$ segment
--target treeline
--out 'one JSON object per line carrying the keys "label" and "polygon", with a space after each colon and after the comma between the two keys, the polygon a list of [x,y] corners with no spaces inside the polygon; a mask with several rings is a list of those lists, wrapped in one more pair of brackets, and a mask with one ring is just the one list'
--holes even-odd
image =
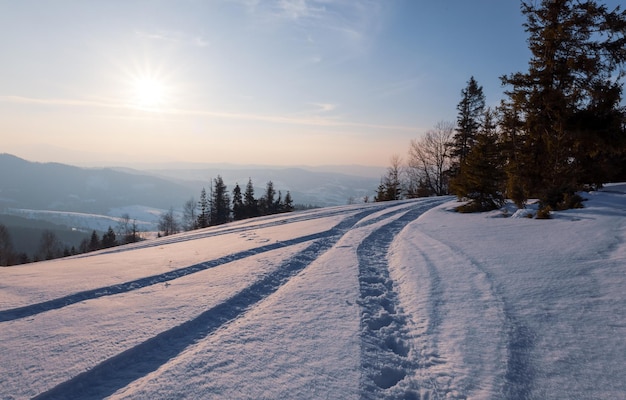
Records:
{"label": "treeline", "polygon": [[43,230],[40,237],[37,251],[30,256],[24,252],[15,252],[13,242],[9,230],[5,225],[0,224],[0,266],[8,266],[53,259],[86,253],[94,251],[139,241],[143,239],[141,234],[138,230],[135,219],[132,222],[128,214],[124,214],[119,220],[115,230],[110,225],[107,231],[100,237],[97,231],[93,230],[89,238],[85,237],[78,246],[69,246],[63,243],[53,231],[48,229]]}
{"label": "treeline", "polygon": [[504,100],[496,108],[486,107],[482,86],[472,77],[461,92],[456,123],[442,122],[422,137],[411,142],[407,162],[404,166],[399,156],[394,156],[386,175],[382,178],[375,200],[382,201],[410,197],[452,194],[470,202],[459,211],[479,211],[499,208],[506,198],[512,199],[521,209],[532,198],[539,199],[540,215],[549,215],[550,210],[580,207],[582,199],[576,195],[577,191],[597,188],[607,182],[626,179],[626,109],[622,102],[623,80],[626,75],[626,12],[617,7],[611,11],[594,1],[544,0],[539,2],[522,0],[521,10],[528,20],[525,24],[531,56],[528,71],[503,76],[499,79],[507,89]]}
{"label": "treeline", "polygon": [[160,218],[158,227],[160,236],[165,236],[177,233],[181,231],[188,231],[222,224],[232,221],[280,213],[290,212],[294,210],[293,200],[289,191],[283,196],[281,191],[276,191],[272,181],[267,182],[264,194],[260,198],[255,198],[254,186],[250,178],[243,192],[238,182],[230,194],[222,178],[219,174],[214,180],[209,193],[203,188],[200,193],[200,200],[196,202],[193,197],[184,203],[181,221],[177,219],[173,207]]}

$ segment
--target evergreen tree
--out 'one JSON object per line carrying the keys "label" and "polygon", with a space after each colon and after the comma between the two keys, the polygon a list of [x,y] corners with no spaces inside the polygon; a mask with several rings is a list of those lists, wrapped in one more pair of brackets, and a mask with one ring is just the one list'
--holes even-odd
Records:
{"label": "evergreen tree", "polygon": [[117,245],[116,235],[111,226],[110,225],[107,231],[107,232],[103,234],[101,243],[103,248],[108,248],[113,247]]}
{"label": "evergreen tree", "polygon": [[93,229],[90,239],[88,247],[88,251],[95,251],[100,249],[101,248],[101,244],[100,239],[96,231],[94,230]]}
{"label": "evergreen tree", "polygon": [[507,121],[508,126],[520,126],[514,137],[507,135],[508,145],[515,154],[514,165],[509,169],[509,189],[524,199],[531,196],[540,198],[542,205],[554,208],[569,207],[563,202],[585,184],[600,184],[611,177],[612,168],[623,159],[626,147],[624,124],[626,113],[621,103],[623,67],[626,61],[626,12],[621,12],[619,7],[610,12],[595,1],[544,0],[522,2],[522,11],[528,20],[524,27],[529,34],[528,44],[532,55],[527,73],[518,72],[501,78],[503,83],[512,87],[507,93],[509,100],[503,103],[505,115],[518,121]]}
{"label": "evergreen tree", "polygon": [[278,192],[278,196],[273,205],[273,213],[281,213],[282,211],[283,205],[282,194],[280,190]]}
{"label": "evergreen tree", "polygon": [[238,184],[238,182],[233,190],[232,206],[233,216],[233,220],[240,220],[245,218],[245,210],[242,193]]}
{"label": "evergreen tree", "polygon": [[450,155],[453,160],[451,168],[450,175],[454,176],[461,172],[465,160],[476,140],[476,137],[482,125],[482,116],[484,115],[485,103],[485,98],[482,87],[476,81],[473,76],[468,80],[466,88],[461,91],[462,98],[457,107],[458,112],[457,121],[457,126],[451,144]]}
{"label": "evergreen tree", "polygon": [[259,203],[259,207],[261,215],[267,215],[275,213],[275,200],[276,192],[273,185],[273,183],[271,180],[267,183],[264,196],[260,199]]}
{"label": "evergreen tree", "polygon": [[292,212],[294,209],[293,201],[289,191],[288,190],[285,196],[282,212]]}
{"label": "evergreen tree", "polygon": [[210,225],[219,225],[230,221],[230,197],[227,191],[227,188],[223,181],[222,177],[219,175],[214,180],[214,185],[212,193],[210,219]]}
{"label": "evergreen tree", "polygon": [[388,201],[387,194],[388,192],[386,187],[382,178],[381,177],[381,181],[377,189],[376,196],[375,194],[374,200],[375,202],[379,202]]}
{"label": "evergreen tree", "polygon": [[463,169],[453,182],[453,190],[460,199],[470,199],[471,203],[464,207],[459,207],[460,211],[485,211],[500,208],[504,202],[504,185],[505,177],[504,168],[505,158],[498,142],[498,135],[488,131],[483,131],[475,136],[476,142],[466,157]]}
{"label": "evergreen tree", "polygon": [[250,177],[246,187],[246,188],[243,200],[244,212],[245,218],[255,217],[259,215],[258,203],[254,196],[254,188]]}
{"label": "evergreen tree", "polygon": [[199,212],[197,219],[197,224],[198,228],[205,228],[209,226],[210,222],[210,208],[209,199],[207,198],[207,194],[205,188],[203,188],[200,195],[200,199],[198,204]]}
{"label": "evergreen tree", "polygon": [[15,256],[13,248],[12,240],[8,228],[4,225],[0,223],[0,266],[6,266],[14,264],[15,260],[14,261]]}

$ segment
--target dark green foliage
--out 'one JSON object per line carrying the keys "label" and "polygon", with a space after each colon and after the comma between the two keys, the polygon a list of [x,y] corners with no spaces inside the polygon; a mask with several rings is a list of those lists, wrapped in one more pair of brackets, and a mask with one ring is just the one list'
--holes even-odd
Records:
{"label": "dark green foliage", "polygon": [[101,248],[101,244],[100,239],[96,231],[94,230],[93,229],[91,236],[88,247],[88,251],[95,251],[100,249]]}
{"label": "dark green foliage", "polygon": [[260,215],[266,215],[273,214],[277,212],[277,206],[275,198],[276,194],[272,181],[268,181],[266,187],[265,194],[258,201]]}
{"label": "dark green foliage", "polygon": [[15,256],[11,237],[9,232],[5,225],[0,224],[0,266],[4,266],[13,265],[15,262]]}
{"label": "dark green foliage", "polygon": [[245,211],[241,189],[240,189],[238,182],[233,190],[232,206],[233,218],[235,220],[240,220],[245,218]]}
{"label": "dark green foliage", "polygon": [[118,244],[116,239],[116,235],[111,226],[110,225],[107,231],[107,232],[103,234],[101,243],[103,248],[108,248],[116,246]]}
{"label": "dark green foliage", "polygon": [[227,191],[227,188],[223,181],[222,177],[219,175],[214,180],[214,185],[212,193],[210,216],[210,225],[220,225],[230,221],[230,197]]}
{"label": "dark green foliage", "polygon": [[391,157],[391,165],[387,169],[387,173],[381,180],[381,182],[378,188],[376,196],[374,200],[377,202],[386,201],[398,200],[402,198],[402,184],[400,179],[401,169],[401,159],[397,156]]}
{"label": "dark green foliage", "polygon": [[244,212],[245,218],[255,217],[259,215],[258,201],[254,196],[254,189],[253,184],[250,177],[244,194],[243,202]]}
{"label": "dark green foliage", "polygon": [[485,104],[485,98],[482,87],[476,81],[473,76],[468,80],[466,88],[461,91],[462,98],[457,107],[458,112],[457,121],[457,126],[450,145],[450,155],[453,160],[450,170],[450,175],[454,177],[461,172],[465,160],[476,141],[476,137],[482,126],[482,118],[484,114]]}
{"label": "dark green foliage", "polygon": [[528,44],[532,55],[527,73],[517,73],[502,77],[502,83],[512,88],[506,93],[510,99],[502,106],[503,122],[509,160],[507,168],[509,195],[521,202],[530,197],[538,197],[544,205],[556,209],[569,202],[564,199],[587,184],[599,185],[613,178],[626,154],[626,143],[624,125],[626,113],[621,103],[623,71],[621,67],[626,63],[626,13],[617,8],[613,12],[594,1],[544,0],[539,2],[522,1],[522,11],[528,20],[524,27],[529,34]]}
{"label": "dark green foliage", "polygon": [[283,206],[281,212],[292,212],[294,209],[293,200],[291,196],[289,191],[287,191],[284,201]]}
{"label": "dark green foliage", "polygon": [[197,228],[205,228],[209,226],[210,220],[210,206],[209,202],[205,188],[204,187],[201,191],[200,199],[198,203],[199,213],[197,219]]}
{"label": "dark green foliage", "polygon": [[504,202],[504,157],[495,134],[484,132],[475,136],[476,142],[466,157],[459,175],[452,180],[452,188],[455,194],[461,199],[471,199],[470,205],[463,207],[463,211],[485,211],[500,208]]}

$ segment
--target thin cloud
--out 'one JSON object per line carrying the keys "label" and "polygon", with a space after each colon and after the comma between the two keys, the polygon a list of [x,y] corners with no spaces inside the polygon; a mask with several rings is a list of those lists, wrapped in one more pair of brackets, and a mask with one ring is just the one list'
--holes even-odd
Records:
{"label": "thin cloud", "polygon": [[177,43],[197,47],[207,47],[211,44],[208,40],[199,35],[192,35],[184,32],[176,31],[158,31],[152,32],[140,31],[136,31],[135,35],[141,38],[151,40],[156,40]]}
{"label": "thin cloud", "polygon": [[317,108],[316,112],[321,113],[325,113],[330,112],[336,109],[337,108],[337,104],[329,103],[309,103],[312,105],[316,107],[318,107]]}
{"label": "thin cloud", "polygon": [[[296,117],[290,116],[256,114],[252,113],[238,113],[211,111],[196,109],[168,108],[148,110],[139,108],[128,104],[111,102],[88,100],[51,98],[34,98],[19,96],[0,96],[0,102],[19,104],[25,104],[51,106],[91,107],[136,110],[155,113],[160,115],[197,116],[233,120],[254,121],[281,124],[322,127],[346,127],[392,131],[415,132],[415,127],[396,125],[386,125],[354,122],[333,118],[313,115]],[[316,103],[319,112],[328,112],[335,109],[336,105],[328,103]]]}

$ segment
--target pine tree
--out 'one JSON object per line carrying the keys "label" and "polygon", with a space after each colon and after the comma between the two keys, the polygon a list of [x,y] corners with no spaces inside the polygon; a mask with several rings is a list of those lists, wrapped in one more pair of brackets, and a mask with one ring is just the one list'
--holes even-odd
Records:
{"label": "pine tree", "polygon": [[459,211],[485,211],[500,208],[504,202],[504,187],[505,177],[504,168],[505,158],[498,142],[498,137],[495,133],[488,130],[484,130],[475,136],[476,142],[466,157],[464,167],[453,182],[453,188],[456,195],[461,199],[470,199],[471,203],[466,206],[459,207]]}
{"label": "pine tree", "polygon": [[258,203],[254,196],[254,189],[253,184],[250,177],[244,194],[243,202],[245,218],[250,218],[254,217],[259,216]]}
{"label": "pine tree", "polygon": [[529,34],[528,44],[532,54],[528,72],[501,77],[503,84],[510,86],[505,112],[519,120],[507,122],[511,126],[521,126],[510,145],[515,153],[515,168],[509,168],[509,178],[513,179],[515,190],[524,192],[524,196],[539,197],[543,205],[553,208],[569,207],[563,202],[585,184],[600,184],[611,177],[612,168],[626,153],[624,122],[626,115],[624,108],[620,106],[624,72],[621,68],[626,62],[626,12],[621,12],[619,7],[610,12],[595,1],[554,0],[522,1],[522,11],[528,20],[524,27]]}
{"label": "pine tree", "polygon": [[384,182],[382,178],[381,177],[381,181],[377,189],[376,196],[375,194],[374,200],[375,202],[379,202],[388,201],[387,194],[388,192]]}
{"label": "pine tree", "polygon": [[476,141],[476,137],[482,125],[482,118],[484,114],[485,104],[485,97],[483,93],[483,89],[472,76],[468,82],[466,87],[461,92],[462,98],[457,107],[458,112],[457,121],[457,126],[451,144],[450,155],[453,160],[451,166],[450,175],[454,176],[460,173],[466,158]]}
{"label": "pine tree", "polygon": [[0,223],[0,266],[5,266],[12,265],[14,262],[15,255],[14,253],[12,240],[8,228],[4,225]]}
{"label": "pine tree", "polygon": [[200,199],[198,203],[199,213],[197,219],[197,224],[198,228],[205,228],[209,226],[210,222],[210,206],[209,202],[205,188],[202,188],[200,196]]}
{"label": "pine tree", "polygon": [[261,215],[267,215],[276,213],[275,206],[275,200],[276,192],[273,185],[273,183],[271,180],[267,182],[265,193],[263,197],[259,201],[260,205],[259,206]]}
{"label": "pine tree", "polygon": [[111,226],[110,225],[107,231],[107,232],[103,234],[102,239],[102,243],[101,243],[103,248],[108,248],[112,247],[117,246],[116,234],[115,233]]}
{"label": "pine tree", "polygon": [[294,209],[293,201],[289,191],[288,190],[285,196],[282,212],[292,212]]}
{"label": "pine tree", "polygon": [[239,187],[238,182],[233,190],[232,206],[233,216],[233,220],[240,220],[245,218],[245,211],[242,194],[240,187]]}
{"label": "pine tree", "polygon": [[226,223],[230,221],[230,197],[227,191],[227,188],[223,181],[222,177],[219,175],[214,180],[211,203],[210,220],[210,225],[218,225]]}
{"label": "pine tree", "polygon": [[277,199],[274,201],[272,209],[273,209],[273,214],[282,212],[283,205],[282,194],[280,190],[279,189]]}
{"label": "pine tree", "polygon": [[101,244],[100,239],[96,231],[94,230],[93,229],[90,239],[88,247],[88,251],[95,251],[100,249],[101,248]]}

